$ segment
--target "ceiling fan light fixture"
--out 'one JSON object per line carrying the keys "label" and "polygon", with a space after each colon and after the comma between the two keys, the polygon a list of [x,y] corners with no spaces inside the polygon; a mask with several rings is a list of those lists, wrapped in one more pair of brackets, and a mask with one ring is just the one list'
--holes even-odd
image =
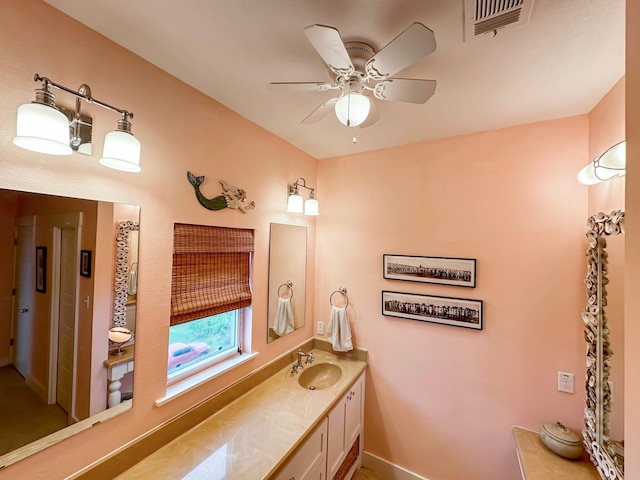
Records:
{"label": "ceiling fan light fixture", "polygon": [[340,97],[335,105],[335,112],[337,117],[344,126],[354,127],[361,125],[367,118],[371,108],[371,102],[370,98],[358,92],[350,92]]}

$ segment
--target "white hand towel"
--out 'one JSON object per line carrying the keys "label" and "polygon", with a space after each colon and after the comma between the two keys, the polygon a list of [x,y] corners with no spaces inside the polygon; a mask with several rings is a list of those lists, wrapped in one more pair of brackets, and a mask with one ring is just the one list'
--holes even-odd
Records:
{"label": "white hand towel", "polygon": [[129,289],[128,294],[131,295],[135,295],[137,292],[137,263],[133,263],[131,267],[130,275],[129,280]]}
{"label": "white hand towel", "polygon": [[291,299],[279,297],[278,304],[274,319],[273,330],[276,335],[281,336],[288,334],[294,330],[294,318],[292,308]]}
{"label": "white hand towel", "polygon": [[346,308],[339,308],[332,305],[329,324],[327,331],[327,339],[332,345],[334,351],[347,352],[353,349],[349,321],[347,315]]}

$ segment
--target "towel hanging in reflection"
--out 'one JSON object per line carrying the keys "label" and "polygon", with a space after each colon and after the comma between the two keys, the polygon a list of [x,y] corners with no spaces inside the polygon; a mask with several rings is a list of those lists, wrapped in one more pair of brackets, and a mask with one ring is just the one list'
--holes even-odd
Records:
{"label": "towel hanging in reflection", "polygon": [[131,265],[128,294],[131,295],[135,295],[137,292],[137,262]]}
{"label": "towel hanging in reflection", "polygon": [[343,352],[347,352],[353,349],[350,326],[345,306],[341,308],[332,305],[331,310],[329,324],[327,331],[327,339],[332,345],[334,351]]}
{"label": "towel hanging in reflection", "polygon": [[291,300],[290,298],[285,298],[279,297],[273,325],[273,332],[279,336],[286,335],[294,330],[294,319]]}

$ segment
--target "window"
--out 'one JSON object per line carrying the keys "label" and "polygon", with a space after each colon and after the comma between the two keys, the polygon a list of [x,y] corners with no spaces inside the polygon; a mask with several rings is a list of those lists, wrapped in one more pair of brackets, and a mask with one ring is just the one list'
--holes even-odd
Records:
{"label": "window", "polygon": [[180,224],[174,224],[174,235],[171,304],[171,315],[168,352],[168,375],[170,380],[218,363],[242,353],[243,311],[251,305],[250,271],[254,240],[254,230]]}

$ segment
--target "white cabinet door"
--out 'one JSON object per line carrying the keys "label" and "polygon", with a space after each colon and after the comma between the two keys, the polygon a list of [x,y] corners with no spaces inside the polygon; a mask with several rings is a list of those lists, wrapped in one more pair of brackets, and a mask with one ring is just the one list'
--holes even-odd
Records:
{"label": "white cabinet door", "polygon": [[327,478],[332,479],[339,468],[346,453],[345,440],[345,414],[346,410],[347,396],[343,396],[340,400],[328,415],[328,434],[327,457]]}
{"label": "white cabinet door", "polygon": [[[340,400],[329,414],[328,419],[327,471],[327,479],[331,480],[338,471],[348,453],[357,438],[361,433],[363,423],[364,373]],[[360,442],[360,451],[362,451],[362,443],[363,439],[361,437]]]}
{"label": "white cabinet door", "polygon": [[285,465],[273,478],[275,480],[325,480],[326,452],[327,426],[327,419],[325,418],[312,434],[299,447]]}
{"label": "white cabinet door", "polygon": [[352,386],[347,396],[345,419],[345,449],[347,450],[351,448],[357,437],[361,433],[363,418],[363,395],[362,391],[363,387],[364,377],[360,377],[358,381]]}

